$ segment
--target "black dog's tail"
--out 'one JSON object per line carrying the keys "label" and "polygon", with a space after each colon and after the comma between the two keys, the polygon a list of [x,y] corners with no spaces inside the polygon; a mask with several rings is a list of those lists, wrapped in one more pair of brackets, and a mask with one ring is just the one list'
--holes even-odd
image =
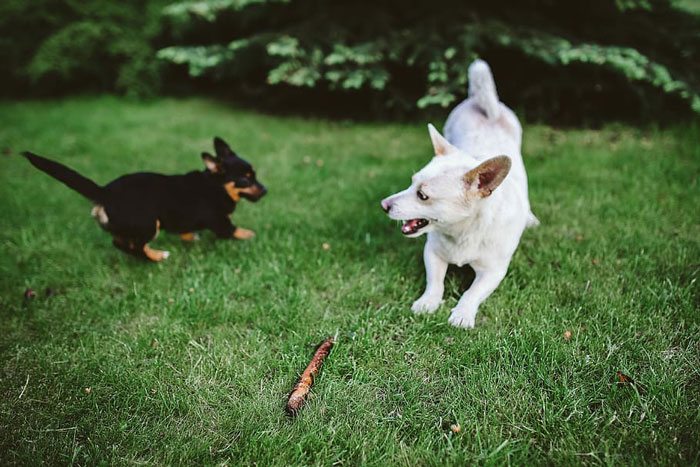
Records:
{"label": "black dog's tail", "polygon": [[35,167],[53,177],[92,201],[98,202],[100,201],[103,189],[94,182],[71,169],[61,164],[29,152],[23,152],[22,155],[26,157]]}

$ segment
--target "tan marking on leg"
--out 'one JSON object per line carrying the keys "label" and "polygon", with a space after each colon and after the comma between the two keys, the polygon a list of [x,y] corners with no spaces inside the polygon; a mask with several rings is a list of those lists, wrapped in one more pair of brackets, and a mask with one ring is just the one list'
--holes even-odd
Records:
{"label": "tan marking on leg", "polygon": [[[155,250],[150,248],[148,244],[143,245],[143,251],[147,258],[155,262],[159,262],[164,260],[168,258],[170,254],[168,251]],[[159,233],[160,227],[161,224],[159,220],[156,220],[156,231],[151,241],[155,240]]]}
{"label": "tan marking on leg", "polygon": [[100,225],[105,226],[109,223],[109,219],[103,206],[98,204],[93,207],[91,211],[91,215]]}
{"label": "tan marking on leg", "polygon": [[185,233],[180,235],[181,240],[187,242],[193,242],[197,240],[198,239],[198,235],[196,233],[190,232],[189,233]]}
{"label": "tan marking on leg", "polygon": [[239,227],[237,227],[233,234],[233,237],[237,239],[249,239],[255,236],[256,235],[254,231],[247,229]]}
{"label": "tan marking on leg", "polygon": [[159,262],[164,260],[168,258],[170,253],[167,251],[154,250],[150,248],[148,244],[143,246],[143,251],[147,258],[155,262]]}

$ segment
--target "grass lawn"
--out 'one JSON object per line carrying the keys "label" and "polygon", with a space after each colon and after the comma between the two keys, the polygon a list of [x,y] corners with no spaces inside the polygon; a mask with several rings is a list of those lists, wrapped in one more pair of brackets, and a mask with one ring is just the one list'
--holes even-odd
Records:
{"label": "grass lawn", "polygon": [[[407,186],[411,174],[427,162],[431,149],[425,125],[334,122],[262,115],[202,99],[126,103],[110,96],[41,102],[0,102],[0,323],[0,465],[49,463],[66,464],[408,464],[643,463],[688,464],[700,462],[700,181],[700,125],[664,130],[612,126],[602,130],[557,130],[542,126],[525,126],[524,154],[529,173],[532,205],[543,226],[526,232],[503,283],[482,306],[473,331],[448,326],[448,313],[470,281],[469,273],[456,268],[449,271],[445,304],[433,315],[413,316],[409,304],[422,293],[424,276],[421,254],[423,240],[407,240],[379,208],[379,199]],[[171,251],[171,258],[161,264],[148,264],[120,253],[89,215],[90,203],[34,168],[17,153],[26,149],[60,160],[102,184],[126,172],[142,170],[176,173],[201,168],[200,151],[211,150],[212,136],[220,135],[255,166],[270,193],[257,204],[242,202],[233,218],[238,225],[258,231],[252,241],[218,241],[206,232],[196,244],[183,244],[177,236],[162,234],[152,246]],[[296,420],[284,414],[286,397],[320,340],[337,332],[339,339],[313,389],[313,398]],[[27,286],[38,292],[32,300],[22,299]],[[618,370],[637,382],[619,384]]]}

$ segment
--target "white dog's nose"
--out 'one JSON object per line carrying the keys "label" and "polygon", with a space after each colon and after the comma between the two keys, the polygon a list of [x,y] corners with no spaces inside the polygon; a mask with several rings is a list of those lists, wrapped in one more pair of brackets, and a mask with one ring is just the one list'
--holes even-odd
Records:
{"label": "white dog's nose", "polygon": [[389,203],[388,198],[381,201],[381,206],[383,210],[387,213],[389,212],[391,208],[391,204]]}

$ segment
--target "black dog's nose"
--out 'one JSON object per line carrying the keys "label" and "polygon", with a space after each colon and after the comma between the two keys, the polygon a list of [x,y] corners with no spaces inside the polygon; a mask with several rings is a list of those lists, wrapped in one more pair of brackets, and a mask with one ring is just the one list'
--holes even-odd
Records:
{"label": "black dog's nose", "polygon": [[391,206],[387,201],[386,199],[381,201],[381,206],[385,213],[387,213],[390,211],[391,207]]}

